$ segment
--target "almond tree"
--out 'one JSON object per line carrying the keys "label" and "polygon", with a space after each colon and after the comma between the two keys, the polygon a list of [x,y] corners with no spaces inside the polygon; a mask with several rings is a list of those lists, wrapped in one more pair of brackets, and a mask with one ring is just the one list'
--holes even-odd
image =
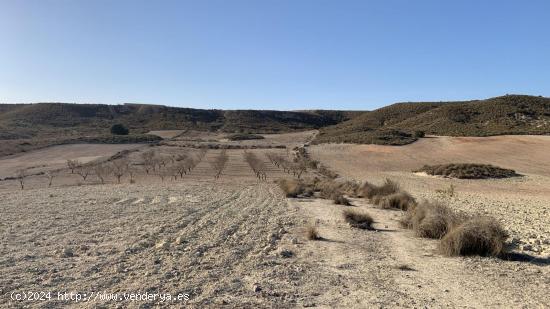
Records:
{"label": "almond tree", "polygon": [[215,172],[215,178],[218,179],[221,175],[222,171],[223,171],[228,160],[228,156],[226,152],[226,149],[223,149],[218,157],[216,157],[213,162],[212,160],[210,163],[212,167]]}
{"label": "almond tree", "polygon": [[45,171],[44,175],[47,177],[48,181],[48,187],[51,187],[53,180],[53,179],[56,175],[55,171]]}
{"label": "almond tree", "polygon": [[77,160],[69,160],[71,159],[67,160],[67,165],[69,169],[70,169],[72,174],[74,174],[75,169],[82,164]]}
{"label": "almond tree", "polygon": [[84,165],[80,165],[75,168],[75,172],[82,177],[84,181],[85,181],[87,177],[91,172],[92,169],[90,165],[88,164],[82,164]]}
{"label": "almond tree", "polygon": [[25,177],[26,179],[27,175],[28,177],[26,169],[18,169],[15,174],[15,178],[17,179],[20,184],[21,190],[25,189],[24,188]]}
{"label": "almond tree", "polygon": [[113,175],[117,178],[117,183],[119,183],[120,185],[121,179],[128,171],[129,167],[129,162],[127,158],[123,158],[112,161],[112,171]]}
{"label": "almond tree", "polygon": [[155,151],[151,150],[141,153],[141,157],[143,162],[143,166],[146,173],[149,174],[150,170],[154,170],[155,168],[155,159],[154,161],[155,155]]}
{"label": "almond tree", "polygon": [[245,160],[249,165],[257,177],[261,180],[265,180],[267,177],[265,172],[266,168],[262,160],[261,160],[253,153],[244,151],[243,155]]}
{"label": "almond tree", "polygon": [[94,172],[96,176],[101,182],[103,184],[105,183],[105,179],[107,176],[107,175],[111,173],[111,169],[109,165],[104,163],[100,163],[94,166]]}

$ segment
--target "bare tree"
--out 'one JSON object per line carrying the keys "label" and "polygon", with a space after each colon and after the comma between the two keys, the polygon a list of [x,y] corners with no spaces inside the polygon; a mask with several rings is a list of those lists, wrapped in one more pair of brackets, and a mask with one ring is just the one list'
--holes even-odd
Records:
{"label": "bare tree", "polygon": [[17,179],[20,184],[21,190],[25,189],[24,188],[25,178],[28,176],[27,173],[26,169],[20,168],[22,169],[18,169],[15,174],[15,178]]}
{"label": "bare tree", "polygon": [[170,171],[165,167],[159,167],[157,173],[158,175],[164,183],[164,179],[170,175]]}
{"label": "bare tree", "polygon": [[146,173],[149,174],[150,171],[155,169],[155,159],[154,161],[155,155],[155,151],[151,150],[141,153],[141,157],[143,162],[143,166]]}
{"label": "bare tree", "polygon": [[72,174],[74,174],[75,169],[82,164],[77,160],[70,160],[70,159],[66,162],[69,169],[70,169]]}
{"label": "bare tree", "polygon": [[136,170],[130,163],[128,166],[128,174],[130,177],[130,183],[134,183],[135,182],[135,178],[134,178],[137,171]]}
{"label": "bare tree", "polygon": [[260,159],[253,153],[245,151],[243,154],[245,160],[249,165],[255,174],[258,179],[262,180],[266,180],[267,177],[265,172],[266,168],[264,162]]}
{"label": "bare tree", "polygon": [[84,182],[88,176],[91,172],[92,170],[92,166],[88,164],[81,164],[76,167],[74,171],[83,178]]}
{"label": "bare tree", "polygon": [[121,179],[128,171],[129,167],[129,162],[127,158],[121,158],[116,160],[112,161],[112,171],[113,175],[117,178],[117,183],[119,183],[120,185]]}
{"label": "bare tree", "polygon": [[188,173],[187,172],[189,167],[188,168],[188,163],[185,161],[180,161],[173,165],[174,172],[175,171],[176,175],[176,177],[178,173],[181,179],[182,177],[183,179],[183,175]]}
{"label": "bare tree", "polygon": [[94,166],[94,172],[96,176],[101,182],[103,184],[105,183],[105,179],[107,176],[111,171],[111,169],[109,165],[105,163],[100,163]]}
{"label": "bare tree", "polygon": [[45,171],[44,175],[47,177],[48,181],[48,187],[51,187],[53,180],[53,179],[56,175],[56,172],[54,171]]}
{"label": "bare tree", "polygon": [[218,179],[221,175],[229,158],[226,152],[226,149],[223,149],[219,155],[212,161],[210,163],[212,167],[215,172],[215,178]]}

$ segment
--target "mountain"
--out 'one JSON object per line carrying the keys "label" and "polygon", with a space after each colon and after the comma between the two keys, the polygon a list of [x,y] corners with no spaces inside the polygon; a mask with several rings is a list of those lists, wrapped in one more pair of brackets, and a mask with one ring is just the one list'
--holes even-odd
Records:
{"label": "mountain", "polygon": [[484,100],[445,102],[398,103],[369,112],[338,124],[321,129],[314,143],[338,142],[351,143],[366,143],[400,145],[414,142],[419,132],[435,135],[462,136],[483,136],[513,134],[550,134],[550,98],[522,95],[507,95]]}

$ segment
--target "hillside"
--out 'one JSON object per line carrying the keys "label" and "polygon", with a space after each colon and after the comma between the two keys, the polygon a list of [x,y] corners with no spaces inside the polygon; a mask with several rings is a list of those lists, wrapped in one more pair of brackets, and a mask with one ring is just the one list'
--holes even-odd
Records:
{"label": "hillside", "polygon": [[136,104],[112,105],[90,104],[41,103],[37,104],[0,104],[0,139],[8,139],[27,138],[52,134],[89,135],[108,133],[110,126],[115,123],[122,123],[129,127],[132,132],[143,133],[151,130],[172,129],[219,130],[230,132],[244,132],[261,133],[284,132],[298,130],[315,129],[334,124],[351,118],[337,111],[324,114],[305,112],[240,110],[231,111],[198,109]]}
{"label": "hillside", "polygon": [[323,128],[317,137],[315,143],[337,142],[352,143],[366,143],[400,145],[409,143],[416,140],[414,133],[420,131],[434,135],[461,136],[482,136],[516,134],[550,134],[550,98],[520,95],[507,95],[484,100],[454,102],[414,103],[398,103],[366,113],[336,125]]}

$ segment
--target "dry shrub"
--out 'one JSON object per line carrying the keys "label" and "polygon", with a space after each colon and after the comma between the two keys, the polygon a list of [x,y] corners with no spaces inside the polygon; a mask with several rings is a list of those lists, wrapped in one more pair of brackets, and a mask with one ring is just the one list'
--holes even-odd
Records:
{"label": "dry shrub", "polygon": [[341,183],[340,182],[339,188],[342,193],[352,197],[358,197],[361,187],[359,183],[354,181],[346,181]]}
{"label": "dry shrub", "polygon": [[301,194],[305,191],[305,187],[303,183],[301,181],[294,179],[288,179],[284,178],[286,179],[278,179],[277,183],[284,193],[285,193],[286,197],[296,197]]}
{"label": "dry shrub", "polygon": [[382,186],[377,186],[366,181],[361,189],[361,195],[369,199],[372,199],[377,196],[381,197],[382,196],[387,196],[399,192],[400,188],[399,184],[387,178]]}
{"label": "dry shrub", "polygon": [[406,216],[401,222],[404,227],[414,230],[415,234],[420,237],[439,239],[445,235],[454,227],[460,224],[464,219],[460,216],[441,203],[425,201],[413,208],[409,209]]}
{"label": "dry shrub", "polygon": [[339,193],[335,193],[332,197],[332,199],[334,203],[335,204],[347,206],[351,206],[351,204],[350,202],[342,193],[338,192]]}
{"label": "dry shrub", "polygon": [[315,226],[311,226],[311,225],[307,227],[305,231],[305,235],[308,240],[321,240],[322,238],[318,232]]}
{"label": "dry shrub", "polygon": [[470,255],[491,256],[499,256],[503,254],[505,250],[505,241],[508,237],[507,233],[494,218],[476,218],[469,220],[454,228],[446,235],[442,239],[440,245],[440,249],[442,253],[448,256],[466,256]]}
{"label": "dry shrub", "polygon": [[377,196],[373,199],[373,203],[385,209],[398,209],[406,211],[415,207],[416,205],[416,200],[407,192],[403,191],[386,196]]}
{"label": "dry shrub", "polygon": [[318,168],[318,172],[322,175],[328,178],[332,179],[336,179],[338,176],[339,175],[335,172],[329,169],[323,165],[320,165]]}
{"label": "dry shrub", "polygon": [[321,198],[327,199],[331,199],[335,196],[339,194],[341,195],[339,187],[333,180],[324,180],[314,179],[312,184],[314,188],[314,190],[318,191]]}
{"label": "dry shrub", "polygon": [[518,176],[518,175],[514,170],[502,168],[488,164],[455,163],[453,164],[429,165],[425,165],[414,172],[424,172],[430,175],[437,175],[454,178],[465,179],[474,179],[497,178],[504,178]]}
{"label": "dry shrub", "polygon": [[343,211],[343,216],[345,221],[353,227],[363,229],[372,229],[372,223],[374,223],[373,219],[369,214],[349,209],[347,209]]}

